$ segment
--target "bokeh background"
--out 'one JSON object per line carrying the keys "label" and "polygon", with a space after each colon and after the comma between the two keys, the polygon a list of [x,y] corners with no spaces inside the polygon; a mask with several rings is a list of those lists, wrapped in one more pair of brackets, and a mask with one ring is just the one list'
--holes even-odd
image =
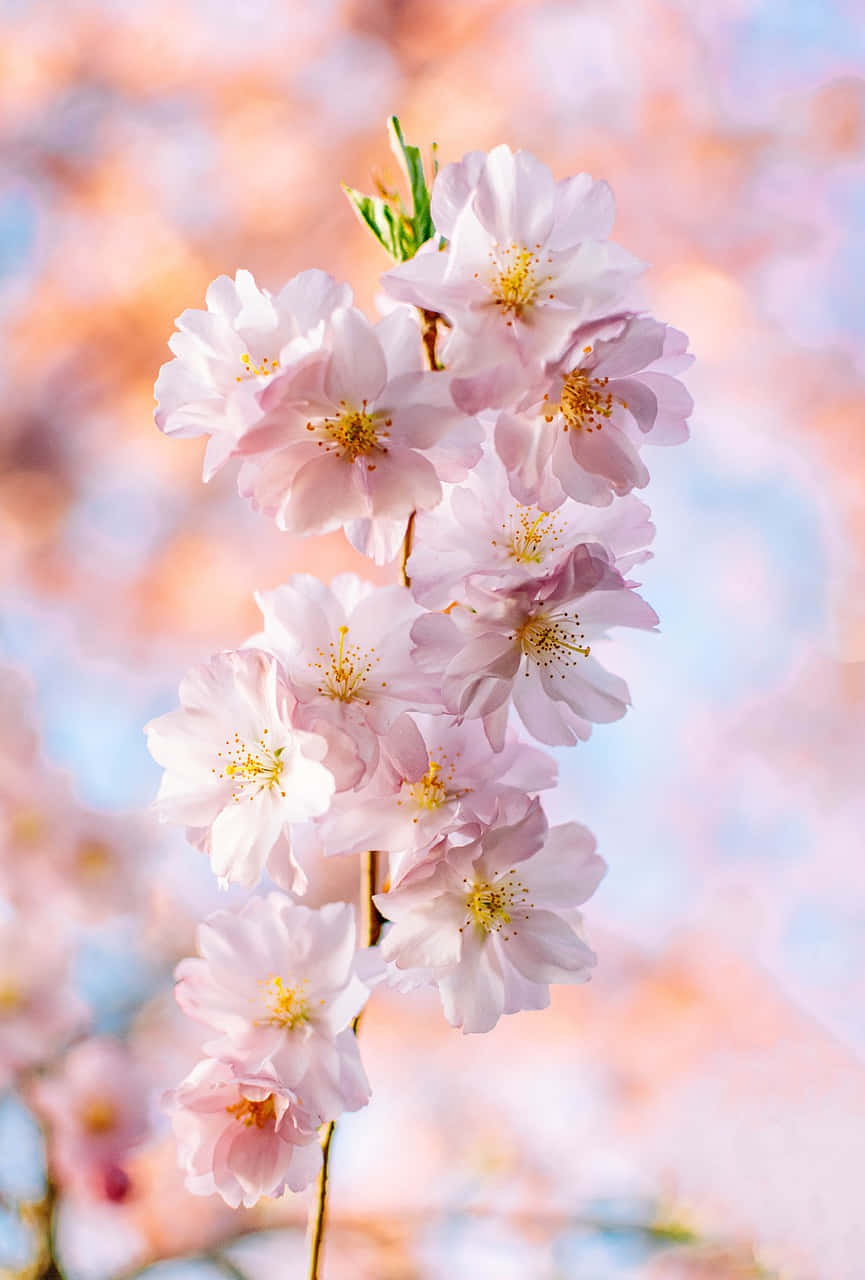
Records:
{"label": "bokeh background", "polygon": [[[152,425],[152,385],[177,313],[199,305],[213,276],[248,266],[267,287],[315,264],[349,280],[369,308],[386,258],[355,220],[337,184],[368,187],[370,169],[394,178],[383,125],[396,110],[411,141],[437,140],[442,161],[504,141],[534,150],[561,176],[583,169],[612,182],[618,198],[617,239],[653,265],[645,282],[651,309],[692,336],[693,442],[650,454],[657,553],[643,576],[663,634],[626,637],[616,659],[632,685],[633,712],[563,758],[553,819],[579,818],[594,830],[611,869],[588,914],[601,968],[590,987],[555,993],[552,1011],[508,1018],[488,1037],[464,1038],[447,1028],[433,998],[375,995],[362,1036],[374,1103],[339,1126],[327,1280],[704,1280],[778,1275],[796,1280],[860,1280],[865,1274],[865,858],[861,778],[865,759],[865,250],[865,14],[857,0],[6,0],[0,6],[0,378],[0,656],[31,683],[33,713],[6,706],[0,740],[7,809],[2,859],[48,860],[59,830],[93,828],[126,893],[79,925],[51,899],[51,875],[35,879],[33,929],[58,912],[72,932],[74,976],[99,1031],[123,1037],[155,1100],[197,1057],[195,1033],[172,1012],[169,972],[218,898],[203,858],[147,816],[158,774],[144,747],[142,723],[172,705],[183,669],[256,629],[251,593],[297,572],[370,571],[338,536],[301,542],[279,533],[237,499],[231,474],[200,484],[201,441],[167,441]],[[185,1194],[155,1102],[151,1132],[128,1157],[129,1191],[117,1201],[71,1188],[58,1209],[58,1252],[69,1280],[110,1280],[167,1257],[154,1276],[286,1280],[304,1275],[303,1196],[239,1215]],[[25,1088],[0,1103],[0,1275],[38,1275],[39,1141],[23,1101]],[[28,715],[42,732],[42,755],[27,760]]]}

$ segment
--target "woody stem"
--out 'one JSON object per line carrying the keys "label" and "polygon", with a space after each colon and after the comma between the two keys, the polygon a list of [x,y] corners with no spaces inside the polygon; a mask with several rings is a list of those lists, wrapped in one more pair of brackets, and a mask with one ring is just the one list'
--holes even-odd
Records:
{"label": "woody stem", "polygon": [[[322,1162],[317,1185],[316,1196],[310,1218],[310,1255],[308,1280],[319,1280],[326,1221],[330,1149],[335,1129],[335,1122],[330,1120],[324,1128],[321,1140]],[[377,890],[378,868],[378,853],[372,849],[362,853],[360,875],[361,938],[364,946],[371,947],[377,944],[381,929],[382,919],[373,899]],[[352,1029],[357,1034],[361,1017],[359,1013],[354,1020]]]}

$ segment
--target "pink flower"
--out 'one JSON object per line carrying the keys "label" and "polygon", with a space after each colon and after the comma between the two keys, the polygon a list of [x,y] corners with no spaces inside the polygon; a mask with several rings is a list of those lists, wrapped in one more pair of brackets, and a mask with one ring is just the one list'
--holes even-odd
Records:
{"label": "pink flower", "polygon": [[621,575],[651,556],[646,547],[655,534],[648,507],[632,496],[603,509],[566,501],[553,512],[517,502],[510,491],[508,474],[495,452],[488,452],[462,485],[449,487],[444,502],[432,513],[418,515],[409,567],[412,595],[428,609],[442,609],[462,599],[464,583],[497,591],[506,590],[532,579],[547,576],[565,561],[578,543],[595,542],[605,546]]}
{"label": "pink flower", "polygon": [[221,653],[186,675],[180,686],[181,708],[150,722],[146,728],[150,753],[166,769],[155,804],[160,820],[187,824],[193,841],[209,854],[214,872],[225,881],[255,885],[277,841],[288,836],[291,823],[324,814],[336,788],[333,774],[343,738],[336,732],[331,743],[321,735],[296,726],[296,701],[277,662],[270,654],[250,649]]}
{"label": "pink flower", "polygon": [[393,521],[405,522],[413,510],[428,510],[441,500],[441,480],[461,480],[480,455],[481,427],[453,405],[449,375],[424,370],[418,325],[405,308],[397,309],[374,326],[357,310],[348,307],[332,316],[332,348],[275,381],[260,397],[266,417],[239,442],[241,451],[251,456],[241,471],[240,489],[257,507],[275,518],[279,527],[297,534],[320,534],[352,523],[355,541],[363,546],[376,540],[366,522],[383,523],[390,534]]}
{"label": "pink flower", "polygon": [[367,1104],[369,1091],[350,1024],[365,1003],[369,991],[356,974],[354,910],[346,903],[331,903],[315,911],[297,904],[284,894],[276,892],[251,899],[239,912],[217,911],[197,931],[201,957],[184,959],[177,967],[176,999],[184,1012],[220,1032],[220,1038],[205,1045],[205,1051],[233,1064],[238,1073],[274,1072],[283,1085],[300,1093],[306,1106],[324,1120]]}
{"label": "pink flower", "polygon": [[264,618],[264,629],[249,642],[274,653],[282,664],[300,705],[298,722],[323,733],[329,725],[350,736],[367,778],[375,768],[379,754],[379,738],[404,710],[438,704],[439,696],[435,682],[421,671],[412,658],[411,627],[421,612],[402,587],[376,587],[352,574],[336,576],[329,587],[310,575],[295,575],[284,586],[255,595]]}
{"label": "pink flower", "polygon": [[516,824],[491,828],[477,843],[451,848],[429,876],[375,897],[380,912],[393,923],[382,944],[383,955],[398,971],[417,970],[438,986],[447,1020],[467,1033],[491,1030],[502,1014],[548,1006],[550,984],[587,982],[596,957],[579,936],[579,916],[575,909],[593,894],[606,869],[589,831],[573,822],[549,830],[538,800]]}
{"label": "pink flower", "polygon": [[125,1167],[127,1154],[147,1133],[148,1099],[146,1084],[132,1054],[118,1042],[105,1038],[87,1040],[71,1048],[57,1071],[36,1082],[32,1093],[37,1108],[48,1120],[50,1162],[54,1176],[65,1190],[71,1189],[111,1200],[124,1199],[132,1186]]}
{"label": "pink flower", "polygon": [[64,1044],[87,1023],[88,1011],[73,990],[69,971],[71,959],[67,944],[54,923],[49,927],[31,916],[26,922],[20,917],[0,921],[0,1086],[6,1086],[19,1071],[45,1063],[60,1051]]}
{"label": "pink flower", "polygon": [[227,1064],[208,1059],[200,1062],[177,1088],[165,1097],[166,1109],[170,1112],[178,1145],[179,1163],[186,1173],[186,1188],[194,1195],[219,1194],[231,1208],[252,1207],[262,1196],[278,1196],[286,1189],[301,1191],[315,1179],[321,1162],[317,1116],[306,1108],[302,1099],[269,1074],[235,1076]]}
{"label": "pink flower", "polygon": [[43,766],[26,779],[6,804],[0,799],[0,894],[22,912],[37,912],[89,922],[105,919],[108,915],[140,908],[146,889],[148,865],[147,824],[135,815],[105,814],[83,810],[71,791],[68,778]]}
{"label": "pink flower", "polygon": [[382,761],[374,780],[361,791],[340,798],[319,826],[326,854],[356,853],[368,848],[388,850],[391,884],[397,884],[408,872],[429,860],[432,848],[446,837],[461,844],[477,838],[497,814],[507,813],[513,821],[527,810],[531,793],[555,785],[556,763],[545,753],[512,739],[498,752],[493,752],[479,722],[454,723],[449,716],[403,715],[382,742]]}
{"label": "pink flower", "polygon": [[589,736],[591,723],[606,723],[622,717],[630,700],[625,681],[607,671],[591,654],[591,645],[616,624],[651,629],[658,620],[650,606],[625,584],[602,547],[592,544],[577,546],[555,572],[506,591],[493,592],[467,588],[465,605],[452,609],[449,614],[427,614],[412,627],[418,659],[430,668],[442,671],[444,706],[460,718],[482,718],[491,743],[498,748],[503,744],[510,700],[528,731],[539,740],[550,745],[570,745]]}
{"label": "pink flower", "polygon": [[[648,317],[628,315],[579,330],[563,357],[548,372],[549,377],[523,396],[517,412],[503,411],[495,426],[495,446],[510,475],[511,490],[519,501],[555,508],[568,496],[581,502],[602,505],[648,483],[649,474],[639,454],[643,444],[677,444],[689,438],[686,419],[694,407],[690,395],[674,375],[690,365],[686,336]],[[468,378],[460,393],[468,401],[487,395],[488,379],[483,387],[472,387]]]}
{"label": "pink flower", "polygon": [[442,252],[434,240],[412,259],[384,274],[383,285],[394,298],[445,314],[453,328],[443,347],[446,365],[460,372],[486,367],[515,358],[523,362],[556,358],[577,326],[615,308],[642,264],[608,239],[614,218],[614,202],[608,185],[581,174],[556,183],[546,165],[527,152],[500,145],[485,155],[475,152],[441,170],[433,186],[433,216],[438,232],[449,242]]}
{"label": "pink flower", "polygon": [[207,288],[206,311],[186,310],[177,321],[177,330],[168,343],[176,358],[163,365],[156,384],[156,423],[166,434],[181,436],[210,435],[204,462],[204,477],[207,481],[230,456],[242,434],[262,416],[257,394],[287,366],[320,346],[326,325],[335,308],[351,305],[351,288],[336,283],[328,274],[317,270],[306,271],[290,280],[276,296],[258,288],[250,272],[239,270],[234,281],[222,275]]}

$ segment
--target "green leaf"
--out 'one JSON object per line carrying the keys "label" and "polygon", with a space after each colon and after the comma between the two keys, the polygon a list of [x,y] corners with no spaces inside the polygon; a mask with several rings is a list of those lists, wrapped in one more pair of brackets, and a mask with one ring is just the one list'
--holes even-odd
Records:
{"label": "green leaf", "polygon": [[342,183],[344,192],[361,220],[370,230],[378,241],[391,256],[400,261],[404,258],[402,250],[402,227],[403,219],[383,197],[368,196]]}
{"label": "green leaf", "polygon": [[[343,189],[358,216],[392,258],[400,262],[410,259],[435,233],[430,208],[430,195],[419,148],[406,144],[398,118],[393,115],[388,123],[392,148],[406,175],[411,193],[411,213],[408,212],[398,194],[387,190],[379,183],[379,194],[374,196],[366,195],[344,184]],[[438,162],[433,147],[433,173],[437,172]]]}
{"label": "green leaf", "polygon": [[397,158],[402,164],[409,182],[412,199],[413,252],[433,236],[434,229],[430,209],[430,195],[419,148],[406,143],[397,116],[391,116],[389,120],[389,130],[391,138],[391,148]]}

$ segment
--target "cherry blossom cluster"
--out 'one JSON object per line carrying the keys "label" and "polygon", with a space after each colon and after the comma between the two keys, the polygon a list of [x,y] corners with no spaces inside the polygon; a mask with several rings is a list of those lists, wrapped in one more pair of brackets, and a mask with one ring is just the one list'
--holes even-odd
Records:
{"label": "cherry blossom cluster", "polygon": [[[556,763],[543,747],[573,745],[627,712],[628,686],[596,653],[614,627],[654,628],[658,620],[630,575],[647,558],[654,528],[635,491],[649,482],[642,446],[683,442],[692,401],[677,376],[689,363],[684,335],[634,308],[631,292],[643,265],[610,239],[614,213],[610,188],[584,174],[557,182],[537,158],[502,146],[444,167],[428,192],[417,155],[397,134],[413,194],[412,211],[349,191],[359,215],[399,262],[382,277],[382,317],[373,323],[355,307],[350,289],[319,270],[303,272],[271,295],[244,270],[210,285],[204,310],[183,312],[157,384],[157,423],[168,435],[206,435],[205,479],[236,458],[240,493],[285,531],[306,536],[342,529],[354,547],[382,565],[402,556],[404,585],[376,586],[352,574],[325,583],[303,574],[257,596],[262,626],[239,650],[218,653],[183,679],[179,706],[148,725],[149,747],[164,773],[156,805],[162,820],[182,824],[223,884],[278,886],[236,911],[219,911],[200,927],[199,955],[179,965],[177,998],[184,1011],[213,1030],[202,1061],[170,1097],[183,1165],[193,1192],[221,1194],[232,1206],[310,1183],[320,1163],[319,1128],[370,1098],[353,1030],[373,984],[436,987],[448,1022],[469,1034],[489,1031],[503,1015],[547,1006],[550,984],[584,983],[595,963],[579,913],[605,873],[591,833],[574,821],[550,829],[540,797],[556,783]],[[303,905],[310,858],[359,857],[376,850],[382,941],[374,954],[359,938],[350,904]]]}
{"label": "cherry blossom cluster", "polygon": [[142,874],[147,866],[143,834],[135,820],[90,812],[76,800],[66,775],[43,758],[35,726],[30,689],[16,671],[0,667],[0,1090],[14,1089],[25,1100],[46,1136],[48,1176],[59,1191],[98,1202],[124,1202],[133,1188],[128,1166],[131,1152],[149,1133],[148,1084],[131,1048],[118,1038],[92,1034],[93,1011],[81,994],[73,971],[82,934],[145,903]]}

